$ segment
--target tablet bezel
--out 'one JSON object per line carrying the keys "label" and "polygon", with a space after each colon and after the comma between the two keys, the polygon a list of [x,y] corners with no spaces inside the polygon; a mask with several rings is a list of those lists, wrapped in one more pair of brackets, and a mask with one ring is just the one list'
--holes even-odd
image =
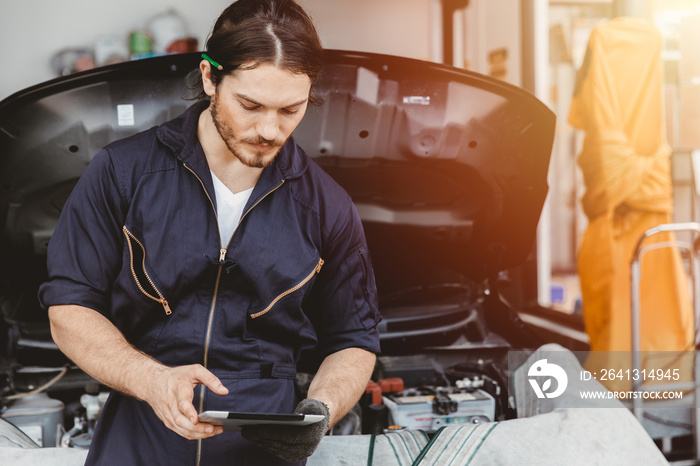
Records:
{"label": "tablet bezel", "polygon": [[215,411],[210,410],[204,412],[199,415],[200,422],[223,426],[225,432],[239,432],[243,426],[252,425],[278,425],[305,426],[320,422],[326,417],[322,415],[300,414],[288,414],[266,413]]}

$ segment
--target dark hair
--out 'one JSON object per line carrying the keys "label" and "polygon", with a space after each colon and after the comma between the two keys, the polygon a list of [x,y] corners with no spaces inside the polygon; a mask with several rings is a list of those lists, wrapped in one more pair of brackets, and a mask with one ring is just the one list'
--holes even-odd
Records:
{"label": "dark hair", "polygon": [[[233,3],[220,15],[206,44],[206,54],[221,65],[223,70],[211,66],[213,82],[217,85],[224,76],[237,70],[254,68],[262,64],[273,64],[290,72],[308,75],[312,84],[312,90],[308,100],[313,104],[320,103],[314,95],[313,84],[321,73],[323,57],[323,49],[312,20],[300,6],[292,0],[238,0]],[[200,99],[206,97],[202,87],[201,76],[198,71],[192,74],[192,84]]]}

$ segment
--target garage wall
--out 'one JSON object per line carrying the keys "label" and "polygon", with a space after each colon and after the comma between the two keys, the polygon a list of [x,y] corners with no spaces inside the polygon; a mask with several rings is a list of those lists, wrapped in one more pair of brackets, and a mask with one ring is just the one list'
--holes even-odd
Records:
{"label": "garage wall", "polygon": [[2,68],[0,75],[0,99],[14,92],[29,86],[55,77],[50,65],[51,57],[63,48],[70,47],[92,46],[100,36],[117,35],[126,38],[130,31],[144,27],[149,18],[172,7],[186,19],[191,33],[203,43],[217,16],[231,1],[225,0],[130,0],[108,1],[80,0],[2,0],[0,7],[0,61]]}
{"label": "garage wall", "polygon": [[465,38],[464,51],[465,68],[502,79],[514,85],[521,86],[522,80],[521,71],[522,67],[521,36],[521,2],[510,0],[471,0],[464,14],[464,34]]}
{"label": "garage wall", "polygon": [[[186,19],[191,35],[197,37],[202,47],[216,18],[224,8],[230,4],[230,0],[131,0],[109,1],[79,0],[0,0],[0,62],[2,66],[0,76],[0,100],[19,90],[55,77],[50,64],[52,56],[63,48],[93,46],[97,38],[114,35],[126,38],[130,31],[144,27],[149,18],[172,7]],[[315,20],[325,47],[375,52],[419,58],[430,57],[430,19],[436,0],[298,0]]]}
{"label": "garage wall", "polygon": [[434,8],[439,5],[439,0],[298,0],[314,19],[325,47],[339,49],[381,53],[428,60],[431,56],[431,18],[440,12]]}

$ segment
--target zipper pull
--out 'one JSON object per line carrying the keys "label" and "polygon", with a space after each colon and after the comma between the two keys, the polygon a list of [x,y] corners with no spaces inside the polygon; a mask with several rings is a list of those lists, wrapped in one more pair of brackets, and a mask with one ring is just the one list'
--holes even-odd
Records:
{"label": "zipper pull", "polygon": [[225,248],[221,248],[220,251],[219,262],[223,262],[225,259],[225,258],[227,251]]}
{"label": "zipper pull", "polygon": [[166,316],[167,315],[171,315],[172,313],[172,311],[167,301],[163,298],[162,297],[160,301],[164,308]]}
{"label": "zipper pull", "polygon": [[322,259],[320,259],[315,270],[315,273],[319,273],[324,263],[324,260]]}

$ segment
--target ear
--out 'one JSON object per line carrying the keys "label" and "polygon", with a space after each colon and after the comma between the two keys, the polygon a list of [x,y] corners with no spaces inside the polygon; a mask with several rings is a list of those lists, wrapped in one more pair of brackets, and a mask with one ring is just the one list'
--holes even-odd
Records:
{"label": "ear", "polygon": [[206,60],[202,60],[199,66],[201,73],[202,79],[203,89],[206,94],[211,97],[215,95],[216,86],[212,79],[211,72],[211,64]]}

